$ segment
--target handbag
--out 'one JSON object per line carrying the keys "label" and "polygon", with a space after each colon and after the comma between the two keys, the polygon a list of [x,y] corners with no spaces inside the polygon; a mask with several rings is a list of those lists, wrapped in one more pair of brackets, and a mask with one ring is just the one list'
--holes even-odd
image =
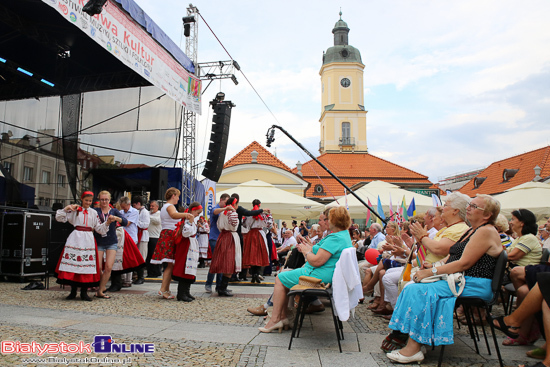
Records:
{"label": "handbag", "polygon": [[[429,283],[436,282],[440,280],[446,280],[451,291],[455,297],[460,296],[464,289],[465,285],[465,278],[463,272],[459,272],[451,274],[439,274],[424,278],[419,282],[424,283]],[[457,292],[456,285],[459,282],[459,288]]]}

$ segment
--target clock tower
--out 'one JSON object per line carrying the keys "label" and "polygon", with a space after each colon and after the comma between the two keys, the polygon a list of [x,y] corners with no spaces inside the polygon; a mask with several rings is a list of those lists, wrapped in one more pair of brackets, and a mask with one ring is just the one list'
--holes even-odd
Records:
{"label": "clock tower", "polygon": [[363,71],[364,67],[359,50],[348,44],[349,29],[347,23],[342,20],[340,11],[340,19],[335,25],[332,31],[334,35],[334,46],[330,47],[323,55],[323,64],[320,70],[322,89],[322,105],[320,121],[321,136],[319,150],[320,154],[329,153],[367,153],[366,128],[366,113],[364,106],[363,85]]}

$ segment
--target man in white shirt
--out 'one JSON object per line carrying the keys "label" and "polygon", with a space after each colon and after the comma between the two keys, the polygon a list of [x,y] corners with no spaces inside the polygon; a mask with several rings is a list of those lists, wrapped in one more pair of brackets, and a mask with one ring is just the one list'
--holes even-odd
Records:
{"label": "man in white shirt", "polygon": [[284,241],[283,243],[277,251],[279,258],[280,262],[287,255],[289,251],[290,251],[297,245],[297,241],[293,235],[293,231],[292,230],[288,230],[283,234]]}
{"label": "man in white shirt", "polygon": [[157,201],[150,201],[150,222],[148,230],[149,234],[148,250],[147,255],[146,263],[147,269],[147,273],[148,277],[161,277],[161,266],[158,264],[150,264],[150,261],[153,254],[162,229],[161,224],[160,213],[159,206]]}
{"label": "man in white shirt", "polygon": [[293,236],[296,238],[299,234],[299,228],[297,224],[297,221],[295,220],[292,221],[293,231]]}
{"label": "man in white shirt", "polygon": [[[137,223],[136,222],[138,231],[137,236],[137,241],[136,243],[141,254],[144,259],[146,259],[148,254],[149,231],[148,230],[150,223],[150,215],[149,211],[145,208],[142,197],[138,196],[132,197],[132,207],[138,211],[139,215]],[[144,284],[144,273],[145,269],[143,267],[137,270],[137,278],[132,284]]]}
{"label": "man in white shirt", "polygon": [[[131,205],[130,199],[127,197],[122,197],[119,201],[121,209],[121,212],[128,221],[127,226],[123,228],[137,245],[138,242],[138,230],[137,223],[139,220],[139,212],[134,208]],[[122,280],[123,284],[122,287],[131,287],[132,283],[132,273],[131,272],[122,274]]]}

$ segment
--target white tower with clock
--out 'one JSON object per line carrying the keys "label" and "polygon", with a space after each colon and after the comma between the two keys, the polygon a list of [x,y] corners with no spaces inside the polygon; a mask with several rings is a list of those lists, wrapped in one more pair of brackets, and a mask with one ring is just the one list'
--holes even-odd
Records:
{"label": "white tower with clock", "polygon": [[323,64],[320,71],[322,86],[322,107],[320,121],[321,136],[319,150],[320,154],[329,153],[341,153],[348,152],[367,153],[366,126],[366,112],[364,107],[363,84],[363,71],[364,67],[359,50],[348,44],[349,29],[346,22],[341,19],[342,12],[339,19],[332,31],[334,35],[334,46],[329,48],[323,55]]}

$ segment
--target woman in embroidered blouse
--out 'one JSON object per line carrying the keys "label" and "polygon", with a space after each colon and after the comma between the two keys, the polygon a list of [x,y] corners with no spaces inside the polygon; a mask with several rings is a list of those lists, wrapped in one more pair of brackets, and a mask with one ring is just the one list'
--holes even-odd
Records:
{"label": "woman in embroidered blouse", "polygon": [[187,219],[183,220],[178,223],[178,229],[175,234],[175,260],[172,278],[178,282],[178,286],[177,301],[191,302],[195,299],[190,292],[191,285],[195,282],[199,257],[199,244],[197,238],[198,234],[196,225],[194,219],[201,214],[204,208],[197,202],[193,202],[185,212],[192,215],[193,219]]}
{"label": "woman in embroidered blouse", "polygon": [[453,312],[456,299],[450,289],[447,281],[443,280],[432,283],[419,283],[422,279],[435,274],[452,274],[458,272],[464,272],[466,282],[462,296],[469,297],[478,297],[489,301],[492,296],[491,284],[497,258],[503,250],[498,233],[494,227],[494,223],[500,211],[500,202],[487,195],[479,195],[468,204],[466,216],[472,227],[450,248],[448,259],[445,264],[431,269],[419,270],[412,279],[416,282],[406,286],[399,296],[389,327],[410,335],[407,344],[402,350],[395,350],[387,354],[388,358],[399,363],[421,362],[425,357],[420,349],[422,344],[447,345],[453,343]]}
{"label": "woman in embroidered blouse", "polygon": [[169,289],[175,260],[175,251],[174,236],[177,223],[183,218],[192,220],[194,217],[188,213],[180,213],[176,210],[176,206],[179,201],[180,191],[175,188],[169,188],[165,194],[166,202],[161,209],[161,221],[162,229],[153,255],[150,262],[152,264],[158,264],[167,263],[166,269],[164,270],[161,288],[158,294],[165,299],[172,299],[174,298]]}
{"label": "woman in embroidered blouse", "polygon": [[205,268],[205,260],[208,259],[209,237],[210,228],[208,223],[203,216],[200,216],[197,225],[198,232],[197,236],[197,240],[199,244],[199,268]]}
{"label": "woman in embroidered blouse", "polygon": [[[262,267],[265,267],[270,265],[268,242],[265,232],[263,230],[264,227],[271,228],[273,220],[268,210],[263,213],[252,217],[245,217],[245,225],[249,230],[247,235],[243,237],[243,256],[242,265],[243,269],[250,268],[251,279],[251,283],[261,283],[259,276]],[[256,199],[252,202],[253,206],[253,210],[259,210],[261,204],[260,200]]]}
{"label": "woman in embroidered blouse", "polygon": [[301,275],[311,276],[320,279],[325,283],[332,283],[332,279],[337,261],[338,261],[343,250],[352,247],[351,240],[348,229],[351,224],[351,219],[349,214],[345,207],[337,207],[331,209],[329,213],[329,229],[331,233],[321,240],[318,245],[312,245],[307,238],[303,239],[302,243],[298,244],[298,250],[305,256],[306,264],[301,268],[290,271],[280,273],[276,279],[273,295],[273,313],[271,318],[268,322],[265,327],[258,328],[261,332],[268,333],[278,328],[280,333],[284,326],[289,325],[289,321],[287,317],[288,290],[297,284]]}
{"label": "woman in embroidered blouse", "polygon": [[67,299],[76,299],[77,287],[81,288],[81,299],[85,301],[91,301],[91,299],[87,294],[87,288],[99,285],[101,274],[99,263],[97,247],[92,232],[95,231],[102,235],[106,235],[109,229],[109,224],[115,220],[114,216],[109,215],[105,222],[101,222],[95,210],[90,207],[94,196],[92,192],[87,191],[82,194],[82,206],[75,204],[66,206],[64,209],[59,209],[56,213],[56,220],[63,223],[68,222],[75,226],[74,230],[69,236],[56,268],[57,279],[57,283],[71,286],[71,291]]}

